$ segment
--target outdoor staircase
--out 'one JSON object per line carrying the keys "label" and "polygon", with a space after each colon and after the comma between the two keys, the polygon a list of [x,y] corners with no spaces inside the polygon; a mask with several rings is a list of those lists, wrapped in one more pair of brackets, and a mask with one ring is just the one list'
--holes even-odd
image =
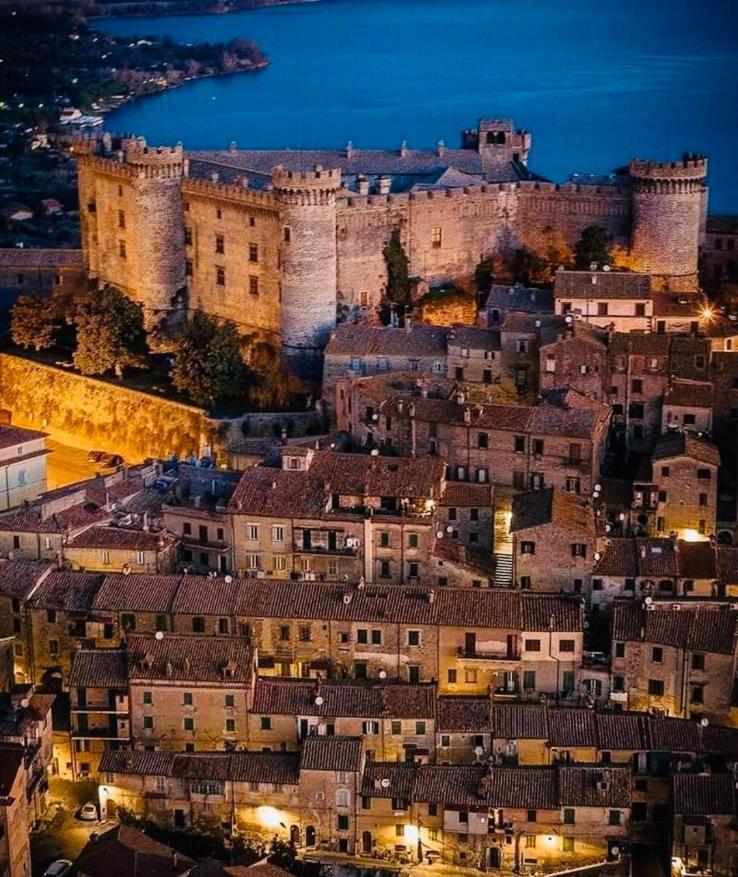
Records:
{"label": "outdoor staircase", "polygon": [[504,587],[509,588],[513,586],[513,558],[511,554],[503,553],[496,553],[493,555],[494,561],[494,587]]}

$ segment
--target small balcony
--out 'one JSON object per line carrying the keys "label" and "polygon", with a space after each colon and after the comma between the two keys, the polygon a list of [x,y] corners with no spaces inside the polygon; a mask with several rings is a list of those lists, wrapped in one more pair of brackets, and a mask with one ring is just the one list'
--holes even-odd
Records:
{"label": "small balcony", "polygon": [[516,652],[508,652],[502,653],[492,652],[488,652],[477,649],[468,649],[465,647],[458,647],[457,652],[457,656],[466,660],[472,660],[481,661],[486,663],[493,662],[506,662],[504,663],[519,662],[521,659],[520,654]]}
{"label": "small balcony", "polygon": [[331,547],[319,545],[315,545],[305,546],[304,544],[295,542],[293,545],[293,552],[297,554],[336,556],[355,557],[357,553],[357,549],[352,547]]}

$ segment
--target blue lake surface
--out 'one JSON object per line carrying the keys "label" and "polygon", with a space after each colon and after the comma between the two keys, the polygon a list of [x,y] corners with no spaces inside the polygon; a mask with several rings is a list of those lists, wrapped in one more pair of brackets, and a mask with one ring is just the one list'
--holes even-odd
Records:
{"label": "blue lake surface", "polygon": [[328,0],[225,15],[108,19],[95,23],[101,30],[120,35],[168,34],[180,41],[225,41],[240,36],[255,40],[272,61],[265,71],[199,80],[169,92],[127,104],[110,115],[106,126],[112,131],[142,134],[152,143],[183,142],[187,149],[226,148],[233,139],[242,147],[343,148],[349,139],[359,148],[398,148],[403,139],[412,147],[433,146],[440,139],[456,147],[461,129],[473,126],[479,116],[508,117],[534,134],[530,167],[558,182],[573,173],[605,173],[633,158],[672,159],[690,150],[706,153],[710,158],[711,212],[738,212],[738,17],[735,0],[413,0]]}

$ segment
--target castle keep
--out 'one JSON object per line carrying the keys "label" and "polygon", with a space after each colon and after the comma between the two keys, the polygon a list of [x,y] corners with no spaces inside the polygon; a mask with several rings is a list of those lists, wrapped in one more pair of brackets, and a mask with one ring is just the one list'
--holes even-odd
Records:
{"label": "castle keep", "polygon": [[613,235],[622,266],[654,275],[661,284],[680,291],[696,288],[698,251],[707,207],[706,159],[694,155],[669,164],[635,160],[605,178],[576,175],[561,185],[546,180],[527,168],[532,136],[506,120],[482,120],[476,129],[463,132],[460,150],[447,148],[441,140],[434,150],[411,150],[404,142],[398,151],[358,150],[350,142],[344,151],[239,151],[185,152],[182,147],[152,148],[141,138],[114,139],[109,135],[77,143],[84,255],[91,279],[117,286],[143,304],[149,326],[158,326],[183,310],[197,307],[235,322],[242,332],[280,343],[291,360],[308,359],[322,348],[336,320],[337,306],[376,310],[385,291],[386,269],[382,251],[393,229],[398,227],[410,262],[410,274],[429,283],[470,276],[481,258],[503,254],[518,248],[543,249],[552,230],[572,245],[587,225],[602,225]]}

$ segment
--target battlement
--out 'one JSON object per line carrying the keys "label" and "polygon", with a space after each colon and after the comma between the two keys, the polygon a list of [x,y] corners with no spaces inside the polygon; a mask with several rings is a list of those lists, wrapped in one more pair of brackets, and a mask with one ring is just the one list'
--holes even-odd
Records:
{"label": "battlement", "polygon": [[293,171],[280,166],[273,168],[272,176],[274,189],[299,190],[306,189],[310,190],[337,189],[341,187],[342,181],[342,174],[340,169],[325,169],[317,164],[311,171]]}
{"label": "battlement", "polygon": [[245,185],[229,184],[224,184],[212,181],[188,177],[183,180],[182,189],[183,196],[200,196],[253,208],[278,210],[278,200],[274,193],[252,190]]}
{"label": "battlement", "polygon": [[707,160],[704,156],[692,154],[686,154],[681,161],[671,162],[653,162],[634,159],[629,163],[629,174],[636,179],[643,180],[703,180],[707,174]]}

